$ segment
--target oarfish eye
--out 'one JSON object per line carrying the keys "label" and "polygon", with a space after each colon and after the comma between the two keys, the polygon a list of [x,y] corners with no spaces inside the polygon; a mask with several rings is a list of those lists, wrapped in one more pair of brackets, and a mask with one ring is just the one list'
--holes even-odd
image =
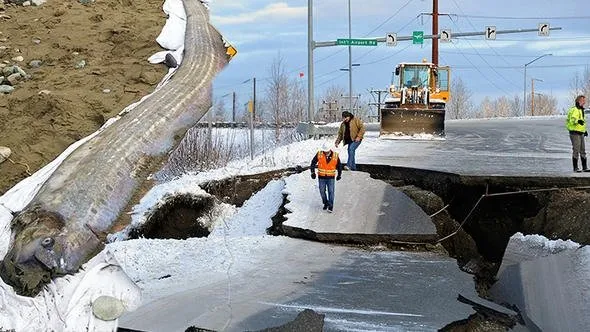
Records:
{"label": "oarfish eye", "polygon": [[52,238],[49,237],[42,240],[41,245],[45,248],[52,248],[55,242],[53,238]]}

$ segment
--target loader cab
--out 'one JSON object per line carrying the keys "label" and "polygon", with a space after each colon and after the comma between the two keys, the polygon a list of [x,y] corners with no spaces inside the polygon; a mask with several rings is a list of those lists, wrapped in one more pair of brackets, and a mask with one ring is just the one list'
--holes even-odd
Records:
{"label": "loader cab", "polygon": [[401,73],[400,82],[403,82],[403,85],[408,88],[416,88],[425,87],[429,86],[429,68],[424,66],[415,66],[410,65],[404,66]]}

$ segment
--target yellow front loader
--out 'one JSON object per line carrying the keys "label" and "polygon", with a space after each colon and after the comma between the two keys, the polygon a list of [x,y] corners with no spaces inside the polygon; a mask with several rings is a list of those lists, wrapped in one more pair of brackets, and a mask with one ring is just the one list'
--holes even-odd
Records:
{"label": "yellow front loader", "polygon": [[385,100],[385,104],[381,111],[381,119],[380,136],[386,138],[390,136],[411,136],[419,134],[430,134],[443,137],[445,133],[444,121],[446,104],[450,97],[450,66],[437,66],[432,63],[423,62],[421,63],[400,63],[395,70],[388,96]]}

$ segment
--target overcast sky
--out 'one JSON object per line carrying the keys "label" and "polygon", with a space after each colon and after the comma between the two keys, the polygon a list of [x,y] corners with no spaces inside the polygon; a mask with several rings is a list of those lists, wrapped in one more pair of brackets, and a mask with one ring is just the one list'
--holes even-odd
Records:
{"label": "overcast sky", "polygon": [[[449,43],[440,43],[440,65],[451,65],[453,77],[460,78],[471,91],[474,102],[478,103],[486,96],[496,98],[503,95],[523,98],[525,64],[544,54],[551,54],[527,66],[527,90],[530,94],[532,78],[543,81],[535,81],[535,92],[552,95],[558,99],[560,109],[572,104],[569,94],[573,74],[582,72],[590,63],[590,9],[586,1],[574,0],[560,2],[544,0],[532,1],[476,1],[440,0],[439,13],[448,15],[439,18],[439,29],[449,29],[451,33],[481,31],[487,26],[496,26],[497,30],[518,29],[536,29],[539,23],[548,23],[563,30],[551,31],[549,37],[541,37],[535,32],[497,35],[496,40],[485,40],[483,36],[458,38]],[[245,2],[230,0],[214,0],[211,4],[212,23],[238,48],[239,54],[216,80],[214,93],[218,97],[236,90],[240,98],[246,100],[251,93],[251,83],[241,83],[252,77],[258,77],[258,91],[262,92],[272,61],[281,55],[284,59],[288,71],[293,78],[298,78],[300,72],[306,73],[301,83],[307,88],[307,0],[292,1],[252,0]],[[413,31],[424,31],[425,36],[431,34],[431,17],[420,13],[432,13],[432,1],[416,0],[352,0],[352,38],[383,37],[390,31],[402,36],[411,36]],[[390,83],[393,69],[398,62],[415,62],[431,58],[431,42],[425,39],[423,47],[403,40],[395,48],[381,44],[377,47],[354,47],[352,59],[361,66],[353,68],[353,94],[366,94],[369,89],[385,89]],[[314,41],[325,41],[348,37],[348,0],[314,0]],[[339,69],[348,67],[348,54],[346,46],[315,49],[315,81],[316,97],[333,84],[348,89],[348,73]]]}

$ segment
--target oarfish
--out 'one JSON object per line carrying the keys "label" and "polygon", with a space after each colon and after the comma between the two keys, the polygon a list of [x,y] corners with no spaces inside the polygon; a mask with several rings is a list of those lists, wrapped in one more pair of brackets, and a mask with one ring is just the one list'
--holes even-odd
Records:
{"label": "oarfish", "polygon": [[229,61],[233,48],[227,46],[222,37],[209,23],[209,12],[198,0],[185,0],[184,5],[187,16],[184,57],[183,62],[169,82],[143,101],[128,113],[81,146],[68,156],[42,187],[30,203],[13,219],[11,244],[8,252],[0,266],[0,277],[22,295],[35,296],[46,283],[55,277],[77,272],[82,265],[104,248],[104,239],[119,216],[145,178],[146,172],[154,169],[157,160],[166,155],[184,135],[211,108],[211,86],[213,78]]}

